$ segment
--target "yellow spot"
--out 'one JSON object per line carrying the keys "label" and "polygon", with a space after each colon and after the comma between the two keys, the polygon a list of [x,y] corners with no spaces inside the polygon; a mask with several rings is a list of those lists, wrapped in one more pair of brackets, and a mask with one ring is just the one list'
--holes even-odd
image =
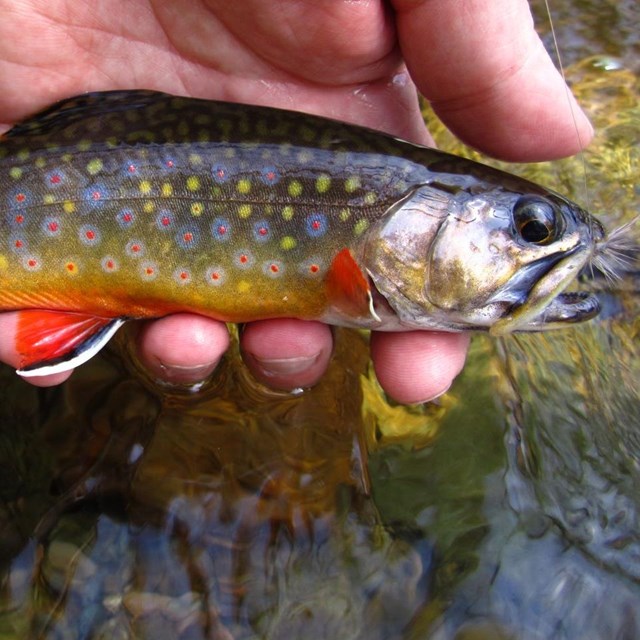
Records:
{"label": "yellow spot", "polygon": [[28,149],[21,149],[17,154],[17,158],[21,161],[26,161],[29,157],[30,153]]}
{"label": "yellow spot", "polygon": [[152,189],[152,185],[150,181],[148,180],[142,180],[139,184],[139,190],[142,195],[147,195],[151,193]]}
{"label": "yellow spot", "polygon": [[92,144],[90,140],[84,139],[77,143],[77,149],[81,151],[86,151],[90,149]]}
{"label": "yellow spot", "polygon": [[273,153],[271,149],[263,149],[261,153],[261,158],[265,160],[267,160],[273,157]]}
{"label": "yellow spot", "polygon": [[152,213],[155,211],[156,207],[155,202],[151,200],[146,200],[143,205],[143,209],[144,213]]}
{"label": "yellow spot", "polygon": [[53,194],[45,194],[43,197],[43,203],[46,205],[50,205],[56,202],[55,198]]}
{"label": "yellow spot", "polygon": [[294,209],[291,205],[287,205],[283,208],[282,213],[282,215],[283,219],[287,220],[291,220],[293,218],[294,214]]}
{"label": "yellow spot", "polygon": [[87,163],[86,168],[87,172],[91,175],[95,175],[99,173],[103,168],[103,161],[99,158],[94,158]]}
{"label": "yellow spot", "polygon": [[177,126],[177,133],[183,136],[187,135],[189,131],[189,127],[186,121],[185,122],[184,120],[179,122]]}
{"label": "yellow spot", "polygon": [[238,182],[236,187],[237,191],[241,194],[247,194],[250,192],[251,188],[251,181],[247,179],[240,179]]}
{"label": "yellow spot", "polygon": [[70,276],[75,276],[78,272],[78,264],[72,261],[67,261],[64,266],[64,271]]}
{"label": "yellow spot", "polygon": [[289,184],[288,188],[288,192],[291,197],[299,197],[303,191],[303,187],[300,181],[296,180],[292,180]]}
{"label": "yellow spot", "polygon": [[115,137],[111,136],[111,137],[106,138],[105,143],[106,141],[107,146],[111,147],[112,148],[117,146],[118,144],[118,139]]}
{"label": "yellow spot", "polygon": [[289,250],[293,249],[297,245],[297,241],[291,236],[286,236],[281,239],[280,245],[283,250]]}
{"label": "yellow spot", "polygon": [[349,208],[343,208],[340,212],[340,219],[344,222],[345,222],[350,218],[351,214],[351,212]]}
{"label": "yellow spot", "polygon": [[63,161],[68,163],[69,162],[73,159],[73,155],[69,153],[66,153],[61,156]]}
{"label": "yellow spot", "polygon": [[20,167],[12,167],[9,172],[10,177],[14,179],[18,179],[22,177],[23,173],[23,169]]}
{"label": "yellow spot", "polygon": [[192,203],[190,210],[191,210],[191,214],[196,217],[201,215],[204,211],[204,206],[202,202],[194,202],[196,203]]}
{"label": "yellow spot", "polygon": [[245,280],[241,280],[240,282],[239,280],[237,287],[237,291],[240,293],[244,293],[248,292],[251,288],[251,284],[247,281]]}
{"label": "yellow spot", "polygon": [[193,153],[189,155],[189,162],[194,165],[199,165],[203,164],[203,160],[201,155]]}
{"label": "yellow spot", "polygon": [[6,256],[2,254],[0,254],[0,270],[5,270],[9,267],[9,262]]}
{"label": "yellow spot", "polygon": [[357,176],[351,176],[345,180],[344,187],[346,192],[351,193],[357,190],[361,185],[360,178]]}
{"label": "yellow spot", "polygon": [[186,186],[189,191],[197,191],[200,187],[201,186],[199,177],[194,175],[188,177],[186,182]]}
{"label": "yellow spot", "polygon": [[198,141],[201,142],[209,142],[210,140],[210,132],[207,130],[202,129],[198,133]]}
{"label": "yellow spot", "polygon": [[67,200],[63,202],[63,209],[65,212],[70,214],[75,212],[76,210],[76,205],[73,201]]}
{"label": "yellow spot", "polygon": [[46,165],[46,160],[42,157],[37,157],[35,161],[35,166],[40,169],[44,168]]}
{"label": "yellow spot", "polygon": [[354,226],[354,234],[358,236],[362,234],[368,227],[369,225],[369,221],[365,219],[359,219]]}
{"label": "yellow spot", "polygon": [[330,176],[326,174],[322,174],[317,178],[316,183],[316,188],[317,192],[321,194],[327,192],[330,188],[331,184],[331,180]]}
{"label": "yellow spot", "polygon": [[171,197],[173,194],[173,185],[170,183],[163,183],[161,186],[161,195],[164,197]]}
{"label": "yellow spot", "polygon": [[377,200],[377,194],[374,192],[367,192],[364,197],[364,203],[367,205],[373,205]]}
{"label": "yellow spot", "polygon": [[247,218],[251,215],[252,211],[252,209],[251,205],[247,204],[241,204],[238,208],[238,213],[239,217],[243,218]]}
{"label": "yellow spot", "polygon": [[236,153],[236,150],[232,148],[226,148],[224,152],[225,157],[230,158],[231,158],[235,157]]}

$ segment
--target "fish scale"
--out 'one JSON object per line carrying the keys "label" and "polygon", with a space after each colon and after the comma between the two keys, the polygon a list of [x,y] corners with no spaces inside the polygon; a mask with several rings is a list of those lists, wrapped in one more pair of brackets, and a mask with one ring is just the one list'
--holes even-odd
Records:
{"label": "fish scale", "polygon": [[[312,116],[266,108],[176,97],[148,91],[117,91],[80,96],[60,103],[10,130],[0,142],[0,309],[22,311],[18,341],[24,368],[51,371],[45,367],[72,366],[90,342],[102,344],[107,327],[116,319],[155,317],[186,310],[229,322],[288,316],[329,321],[344,325],[397,330],[413,325],[403,322],[377,275],[379,265],[405,250],[385,250],[369,259],[380,224],[397,210],[406,216],[419,209],[424,215],[421,224],[434,237],[445,220],[479,210],[477,199],[489,191],[497,202],[524,193],[551,198],[560,197],[518,178],[460,158],[398,140],[370,130]],[[429,252],[408,256],[400,269],[410,272]],[[390,297],[408,296],[416,276],[412,274]],[[459,322],[433,320],[423,328],[460,329]],[[563,200],[578,224],[586,224],[589,215]],[[413,242],[396,229],[394,238],[405,247]],[[50,353],[34,347],[34,342],[56,344]],[[58,332],[75,334],[70,344],[62,343]],[[439,306],[425,300],[425,318]],[[79,316],[80,335],[76,335],[73,313]],[[494,217],[506,216],[497,207]]]}

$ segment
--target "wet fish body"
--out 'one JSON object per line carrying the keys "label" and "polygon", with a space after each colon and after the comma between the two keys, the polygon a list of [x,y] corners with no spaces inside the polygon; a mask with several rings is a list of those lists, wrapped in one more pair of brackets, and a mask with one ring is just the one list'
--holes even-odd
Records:
{"label": "wet fish body", "polygon": [[561,293],[603,238],[602,227],[578,206],[539,186],[479,164],[352,125],[277,109],[191,99],[144,91],[86,94],[63,102],[9,131],[0,141],[0,310],[21,310],[17,345],[23,356],[22,375],[41,374],[75,366],[105,342],[124,320],[188,311],[226,321],[239,322],[278,317],[294,317],[381,330],[428,329],[532,330],[593,316],[598,311],[594,297]]}

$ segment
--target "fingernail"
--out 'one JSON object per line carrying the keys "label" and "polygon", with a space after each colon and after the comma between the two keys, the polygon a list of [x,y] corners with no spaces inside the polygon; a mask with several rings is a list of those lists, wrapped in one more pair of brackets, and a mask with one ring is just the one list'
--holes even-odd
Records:
{"label": "fingernail", "polygon": [[194,365],[190,366],[174,364],[158,361],[159,373],[165,379],[172,382],[192,382],[201,380],[207,377],[215,369],[215,364]]}
{"label": "fingernail", "polygon": [[451,387],[452,383],[450,383],[446,388],[421,401],[420,404],[422,404],[435,401],[436,400],[448,392]]}
{"label": "fingernail", "polygon": [[270,359],[257,357],[254,353],[246,353],[261,370],[265,376],[276,376],[297,374],[307,370],[318,360],[320,353],[310,356],[306,356],[291,358],[276,358]]}

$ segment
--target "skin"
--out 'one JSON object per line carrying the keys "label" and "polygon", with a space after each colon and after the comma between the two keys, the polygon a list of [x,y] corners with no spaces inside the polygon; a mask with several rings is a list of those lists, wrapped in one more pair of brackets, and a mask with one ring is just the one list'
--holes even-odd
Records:
{"label": "skin", "polygon": [[[373,127],[419,143],[432,143],[416,103],[416,87],[432,102],[441,119],[464,141],[492,155],[514,161],[538,161],[575,153],[592,138],[592,130],[584,114],[573,102],[534,31],[527,0],[393,0],[390,5],[379,0],[281,0],[272,3],[261,0],[108,0],[98,3],[75,0],[0,0],[0,126],[4,129],[60,99],[89,90],[145,88],[192,96],[269,105],[306,111]],[[444,393],[463,366],[468,342],[467,335],[409,331],[403,334],[372,334],[371,353],[379,380],[389,395],[401,402],[425,401]],[[241,346],[246,363],[258,379],[274,387],[286,389],[314,384],[324,373],[332,352],[331,329],[323,324],[282,319],[252,323],[243,329]],[[211,372],[230,343],[224,324],[183,313],[146,324],[139,338],[139,356],[155,375],[170,382],[195,383]],[[14,349],[15,313],[0,314],[0,360],[15,366],[18,357]],[[59,384],[68,374],[29,379],[35,385]]]}

